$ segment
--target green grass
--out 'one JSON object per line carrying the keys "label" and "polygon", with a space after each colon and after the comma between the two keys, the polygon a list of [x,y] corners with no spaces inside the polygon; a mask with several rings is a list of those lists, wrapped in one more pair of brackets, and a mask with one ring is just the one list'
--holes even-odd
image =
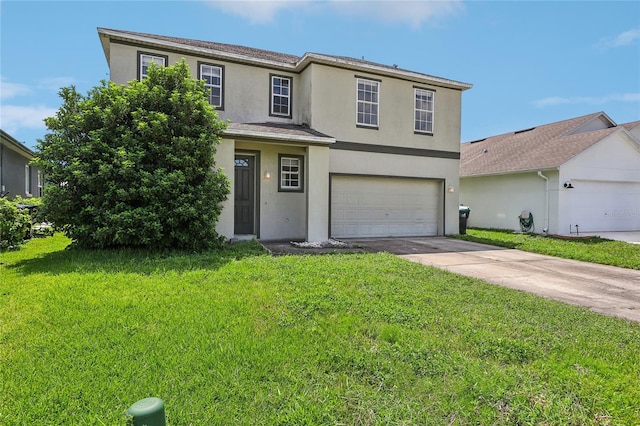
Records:
{"label": "green grass", "polygon": [[452,235],[451,237],[469,241],[516,249],[564,258],[634,269],[640,269],[640,244],[634,244],[595,237],[579,238],[567,238],[547,237],[535,234],[524,234],[506,230],[484,229],[467,229],[467,235]]}
{"label": "green grass", "polygon": [[547,424],[552,425],[640,425],[640,325],[415,264],[387,254],[268,257],[254,244],[240,244],[221,252],[202,254],[64,250],[69,241],[59,235],[31,241],[18,251],[0,253],[0,376],[0,425],[123,425],[125,409],[138,400],[153,395],[165,400],[168,425],[233,424],[297,425],[477,425]]}

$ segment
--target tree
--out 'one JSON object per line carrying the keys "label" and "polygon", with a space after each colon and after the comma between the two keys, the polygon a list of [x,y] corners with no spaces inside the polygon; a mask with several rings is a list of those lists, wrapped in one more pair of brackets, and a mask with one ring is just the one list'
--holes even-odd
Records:
{"label": "tree", "polygon": [[216,111],[209,105],[204,84],[192,77],[184,60],[172,67],[151,67],[147,78],[122,85],[103,81],[82,97],[73,86],[60,89],[63,104],[54,116],[45,120],[49,132],[38,143],[35,163],[44,171],[48,183],[44,195],[44,215],[80,246],[93,248],[136,247],[193,249],[213,247],[220,239],[214,228],[229,191],[229,181],[222,171],[215,168],[214,153],[227,123],[218,120]]}

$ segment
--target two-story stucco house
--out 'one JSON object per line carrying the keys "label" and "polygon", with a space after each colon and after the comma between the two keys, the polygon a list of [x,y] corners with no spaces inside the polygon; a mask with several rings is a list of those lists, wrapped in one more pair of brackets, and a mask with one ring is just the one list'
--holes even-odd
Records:
{"label": "two-story stucco house", "polygon": [[228,238],[250,235],[263,240],[291,239],[321,241],[333,238],[388,236],[426,236],[457,233],[461,110],[461,94],[472,85],[398,68],[351,58],[312,53],[297,56],[226,44],[100,28],[98,32],[109,67],[111,80],[120,84],[144,78],[149,64],[172,65],[184,58],[196,78],[204,80],[210,91],[209,101],[217,110],[220,119],[231,121],[216,152],[216,166],[223,168],[231,181],[231,194],[216,225],[218,232]]}

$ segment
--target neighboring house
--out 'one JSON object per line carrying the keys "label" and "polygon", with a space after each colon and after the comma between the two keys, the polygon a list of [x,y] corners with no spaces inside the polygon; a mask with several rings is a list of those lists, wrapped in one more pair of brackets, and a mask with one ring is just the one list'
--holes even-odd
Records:
{"label": "neighboring house", "polygon": [[523,210],[532,213],[536,232],[566,235],[578,232],[640,231],[640,121],[617,126],[603,111],[588,115],[461,144],[460,202],[471,207],[468,226],[521,230],[519,218]]}
{"label": "neighboring house", "polygon": [[124,31],[99,28],[98,32],[109,67],[111,80],[120,84],[145,77],[149,64],[171,65],[185,57],[194,77],[204,80],[210,91],[209,101],[218,110],[219,119],[231,121],[216,152],[216,164],[225,170],[231,181],[231,193],[216,226],[219,233],[228,238],[249,235],[263,240],[293,239],[323,241],[329,238],[436,235],[457,233],[461,102],[461,94],[472,85],[399,68],[351,58],[312,53],[297,56],[232,45]]}
{"label": "neighboring house", "polygon": [[9,198],[17,196],[26,197],[38,197],[42,195],[43,183],[42,175],[38,168],[29,164],[31,160],[34,156],[34,152],[26,146],[4,131],[0,129],[0,193]]}

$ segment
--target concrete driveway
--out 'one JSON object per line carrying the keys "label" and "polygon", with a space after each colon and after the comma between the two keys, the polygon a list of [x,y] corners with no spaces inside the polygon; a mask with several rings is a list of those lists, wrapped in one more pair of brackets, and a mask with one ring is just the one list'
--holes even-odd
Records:
{"label": "concrete driveway", "polygon": [[415,238],[380,238],[349,240],[349,242],[360,245],[368,251],[385,251],[418,263],[436,267],[514,289],[529,292],[547,298],[587,307],[592,311],[640,322],[640,271],[563,259],[511,249],[507,249],[443,237],[419,237]]}

